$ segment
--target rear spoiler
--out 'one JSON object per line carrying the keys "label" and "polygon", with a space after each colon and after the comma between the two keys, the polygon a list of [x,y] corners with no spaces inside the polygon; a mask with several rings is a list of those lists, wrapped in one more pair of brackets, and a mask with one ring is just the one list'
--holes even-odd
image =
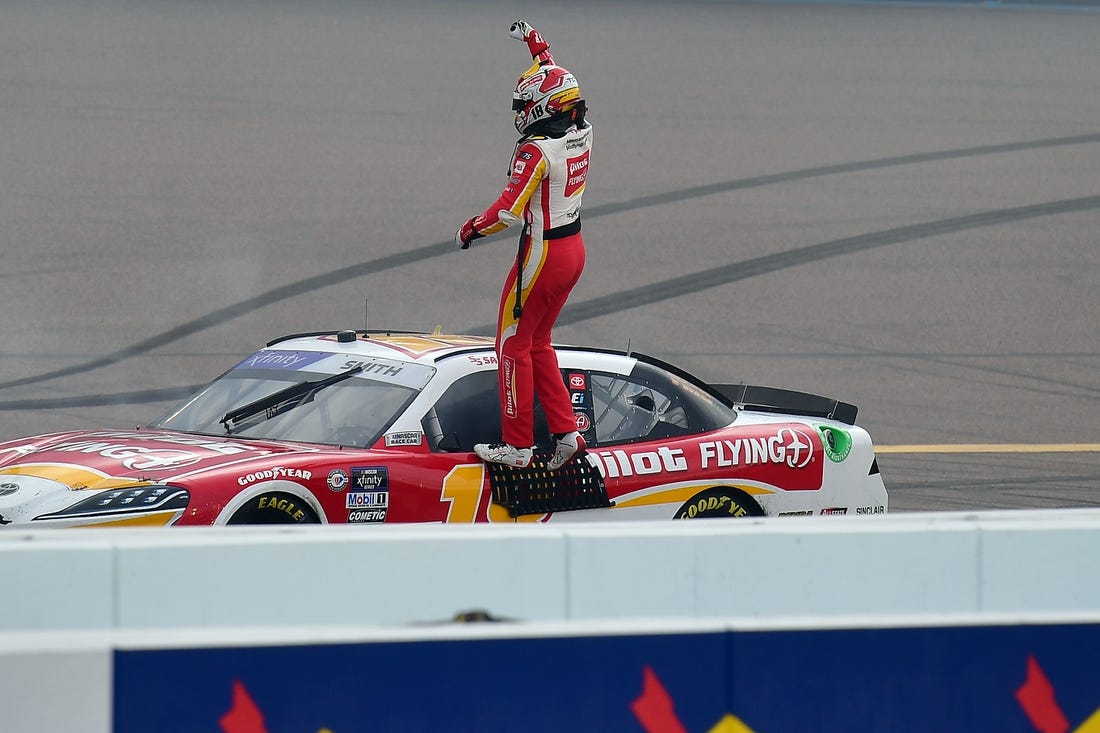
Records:
{"label": "rear spoiler", "polygon": [[854,426],[858,407],[854,405],[822,396],[779,388],[738,384],[713,384],[709,386],[727,400],[729,406],[757,411],[807,416],[834,420]]}

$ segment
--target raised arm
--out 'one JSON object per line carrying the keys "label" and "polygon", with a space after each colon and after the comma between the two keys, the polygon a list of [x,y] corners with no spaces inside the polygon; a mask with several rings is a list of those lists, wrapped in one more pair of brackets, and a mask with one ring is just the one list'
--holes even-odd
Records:
{"label": "raised arm", "polygon": [[518,19],[510,25],[510,36],[518,40],[526,42],[530,51],[533,60],[540,66],[555,63],[550,51],[550,44],[532,27],[524,19]]}

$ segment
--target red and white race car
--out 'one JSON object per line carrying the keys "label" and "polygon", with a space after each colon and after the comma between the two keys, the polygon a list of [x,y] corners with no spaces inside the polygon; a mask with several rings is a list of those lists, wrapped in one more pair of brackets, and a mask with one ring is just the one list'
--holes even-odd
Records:
{"label": "red and white race car", "polygon": [[883,513],[887,508],[887,495],[868,432],[854,425],[856,407],[836,400],[774,388],[707,384],[677,368],[640,354],[558,345],[559,364],[588,450],[554,473],[545,469],[542,452],[527,470],[483,464],[472,451],[474,443],[499,441],[500,419],[493,340],[480,337],[388,332],[340,331],[284,337],[248,357],[159,420],[141,429],[68,432],[0,442],[0,524],[12,526],[84,526],[308,523],[519,522]]}

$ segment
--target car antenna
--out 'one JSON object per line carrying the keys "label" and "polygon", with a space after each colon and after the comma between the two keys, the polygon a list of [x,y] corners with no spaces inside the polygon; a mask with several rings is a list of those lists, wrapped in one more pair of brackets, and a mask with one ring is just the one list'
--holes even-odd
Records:
{"label": "car antenna", "polygon": [[364,302],[364,330],[369,330],[369,299],[365,297]]}

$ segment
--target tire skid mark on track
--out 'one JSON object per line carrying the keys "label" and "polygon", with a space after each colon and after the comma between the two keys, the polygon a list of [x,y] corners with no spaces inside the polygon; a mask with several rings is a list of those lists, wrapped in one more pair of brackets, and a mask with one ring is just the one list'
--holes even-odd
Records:
{"label": "tire skid mark on track", "polygon": [[[564,309],[558,319],[558,324],[569,324],[634,308],[706,289],[800,265],[886,246],[945,234],[1046,216],[1100,208],[1100,195],[985,212],[834,240],[711,269],[589,300]],[[99,395],[88,398],[14,400],[0,403],[0,409],[11,410],[114,404],[131,404],[183,397],[185,387],[129,394]],[[195,321],[101,359],[42,375],[0,384],[0,388],[33,382],[111,364],[146,351],[154,341],[158,346],[168,342],[168,334],[176,334],[187,328],[198,330]],[[492,334],[496,324],[485,324],[468,330],[473,335]],[[238,304],[217,312],[226,312],[242,306]],[[450,242],[432,247],[451,247]]]}
{"label": "tire skid mark on track", "polygon": [[38,410],[49,410],[108,406],[132,404],[136,405],[167,401],[178,401],[190,396],[206,385],[200,384],[187,386],[153,389],[111,394],[100,394],[66,397],[22,399],[0,401],[0,410],[5,411]]}
{"label": "tire skid mark on track", "polygon": [[[1100,195],[994,210],[833,240],[712,268],[596,298],[565,308],[559,317],[557,324],[570,324],[654,303],[711,288],[801,265],[890,245],[969,230],[1041,217],[1100,208]],[[494,332],[495,324],[478,326],[471,333],[481,335]]]}
{"label": "tire skid mark on track", "polygon": [[[686,275],[596,298],[565,308],[557,323],[570,324],[807,263],[912,240],[1037,217],[1100,208],[1100,195],[984,212],[829,241]],[[454,245],[448,240],[337,269],[292,282],[219,309],[102,357],[35,375],[0,382],[0,389],[29,385],[102,368],[148,352],[273,303],[350,280],[451,253]],[[703,185],[585,209],[585,218],[599,217],[711,195],[817,177],[953,159],[1100,142],[1100,133],[914,154],[838,164]],[[164,399],[161,395],[177,395],[183,388],[65,400],[66,407],[81,404],[129,404]],[[57,400],[31,400],[0,401],[0,409],[40,409],[52,407]],[[495,323],[466,330],[474,334],[492,333]]]}
{"label": "tire skid mark on track", "polygon": [[796,182],[823,176],[859,172],[906,165],[934,162],[1036,149],[1095,143],[1100,142],[1100,134],[1085,135],[1012,143],[990,145],[959,149],[914,154],[837,164],[697,186],[661,194],[655,194],[616,204],[605,204],[584,209],[584,217],[614,214],[646,207],[667,204],[712,195],[782,183]]}

